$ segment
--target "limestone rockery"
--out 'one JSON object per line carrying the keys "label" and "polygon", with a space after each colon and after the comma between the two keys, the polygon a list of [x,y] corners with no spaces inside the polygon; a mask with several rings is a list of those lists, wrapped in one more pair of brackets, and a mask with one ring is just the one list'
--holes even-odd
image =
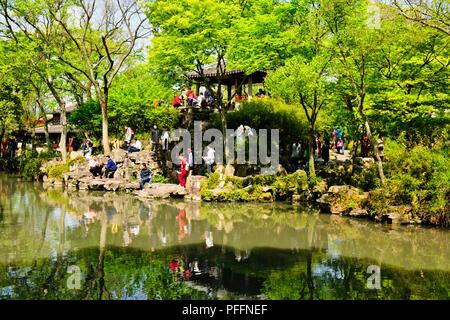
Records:
{"label": "limestone rockery", "polygon": [[[122,149],[111,152],[111,158],[116,164],[118,168],[114,175],[111,179],[95,177],[89,172],[88,164],[89,160],[79,161],[75,161],[69,167],[69,171],[62,173],[62,179],[54,178],[48,178],[46,168],[57,165],[62,163],[57,160],[53,160],[45,164],[41,170],[45,172],[43,180],[44,182],[44,187],[51,188],[65,187],[74,190],[113,191],[119,191],[133,193],[140,197],[149,198],[166,198],[170,197],[200,200],[200,182],[206,178],[202,176],[189,176],[186,184],[186,188],[181,187],[177,184],[163,183],[153,183],[151,187],[147,183],[144,190],[139,190],[140,168],[141,164],[145,163],[152,171],[154,176],[159,174],[171,177],[176,180],[177,176],[176,169],[167,157],[161,156],[156,157],[155,152],[144,151],[128,154]],[[82,153],[72,152],[71,159],[81,159]],[[106,155],[97,155],[97,158],[100,163],[106,163]]]}

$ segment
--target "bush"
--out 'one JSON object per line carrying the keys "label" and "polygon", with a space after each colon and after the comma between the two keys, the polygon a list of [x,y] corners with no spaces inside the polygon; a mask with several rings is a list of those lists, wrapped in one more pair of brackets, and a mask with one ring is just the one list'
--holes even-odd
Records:
{"label": "bush", "polygon": [[157,174],[155,175],[154,175],[153,179],[153,183],[160,183],[165,184],[170,183],[170,179],[163,176],[164,175]]}
{"label": "bush", "polygon": [[207,180],[206,184],[206,188],[209,189],[214,189],[219,185],[220,181],[220,174],[218,173],[213,173],[211,174],[210,174]]}
{"label": "bush", "polygon": [[[289,164],[290,150],[290,146],[298,139],[306,142],[308,131],[308,123],[306,118],[303,113],[302,109],[297,106],[288,105],[278,100],[270,99],[253,99],[252,101],[243,103],[237,111],[232,111],[227,113],[227,126],[231,129],[237,129],[241,124],[249,126],[254,129],[279,129],[280,145],[280,160],[284,167]],[[215,114],[212,119],[211,127],[221,128],[220,115]],[[316,128],[320,129],[320,123]],[[318,119],[318,123],[322,122]]]}
{"label": "bush", "polygon": [[48,177],[51,178],[63,179],[62,178],[62,174],[65,172],[69,171],[69,166],[66,162],[66,164],[60,164],[50,168],[48,173]]}

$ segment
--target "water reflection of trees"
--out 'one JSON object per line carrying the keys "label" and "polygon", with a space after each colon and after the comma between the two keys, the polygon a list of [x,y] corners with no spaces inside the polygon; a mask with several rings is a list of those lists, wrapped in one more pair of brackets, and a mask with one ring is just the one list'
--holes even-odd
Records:
{"label": "water reflection of trees", "polygon": [[[66,191],[19,188],[1,183],[0,191],[7,196],[0,199],[0,207],[3,216],[0,249],[0,297],[39,299],[177,299],[234,296],[263,296],[270,299],[359,299],[382,298],[408,299],[419,298],[446,298],[449,276],[447,263],[449,254],[445,246],[448,241],[446,230],[410,229],[381,226],[369,222],[319,214],[312,208],[299,208],[284,204],[207,204],[164,201],[142,201],[131,196],[108,193],[70,193]],[[382,265],[382,291],[373,291],[366,288],[367,266],[372,264]],[[80,290],[67,289],[67,267],[77,265],[84,274]]]}

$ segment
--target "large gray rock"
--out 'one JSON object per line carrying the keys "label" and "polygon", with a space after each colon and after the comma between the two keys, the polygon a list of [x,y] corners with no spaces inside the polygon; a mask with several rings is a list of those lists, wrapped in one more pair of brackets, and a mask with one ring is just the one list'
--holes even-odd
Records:
{"label": "large gray rock", "polygon": [[350,189],[350,187],[346,185],[332,185],[328,190],[329,193],[337,194],[341,193],[346,192]]}
{"label": "large gray rock", "polygon": [[352,210],[348,213],[349,216],[356,217],[368,217],[369,215],[368,211],[364,209],[358,208],[356,208]]}
{"label": "large gray rock", "polygon": [[234,166],[231,164],[227,164],[225,168],[224,173],[225,176],[234,176],[235,170]]}
{"label": "large gray rock", "polygon": [[183,197],[188,194],[187,190],[184,188],[174,184],[167,184],[153,183],[151,188],[145,188],[144,190],[136,192],[139,197],[148,198],[161,198],[163,199],[171,197]]}
{"label": "large gray rock", "polygon": [[192,175],[188,177],[186,184],[186,188],[187,192],[193,196],[198,197],[200,197],[200,192],[201,182],[207,179],[205,176],[202,176]]}
{"label": "large gray rock", "polygon": [[70,159],[74,159],[79,157],[83,157],[83,155],[82,151],[74,151],[70,152]]}

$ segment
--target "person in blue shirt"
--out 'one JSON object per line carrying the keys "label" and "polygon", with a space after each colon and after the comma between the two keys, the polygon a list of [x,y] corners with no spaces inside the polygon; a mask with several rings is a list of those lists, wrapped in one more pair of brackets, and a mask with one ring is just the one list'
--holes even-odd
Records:
{"label": "person in blue shirt", "polygon": [[113,178],[115,173],[117,169],[117,167],[115,163],[111,158],[109,155],[107,157],[106,155],[107,164],[105,168],[105,174],[104,172],[105,178]]}
{"label": "person in blue shirt", "polygon": [[142,164],[140,173],[141,179],[139,182],[140,184],[140,189],[143,190],[144,188],[145,183],[148,182],[150,186],[152,185],[153,173],[149,168],[148,169],[146,163]]}
{"label": "person in blue shirt", "polygon": [[339,129],[337,129],[336,133],[337,141],[338,141],[340,137],[342,140],[342,151],[344,151],[344,134],[343,130]]}

